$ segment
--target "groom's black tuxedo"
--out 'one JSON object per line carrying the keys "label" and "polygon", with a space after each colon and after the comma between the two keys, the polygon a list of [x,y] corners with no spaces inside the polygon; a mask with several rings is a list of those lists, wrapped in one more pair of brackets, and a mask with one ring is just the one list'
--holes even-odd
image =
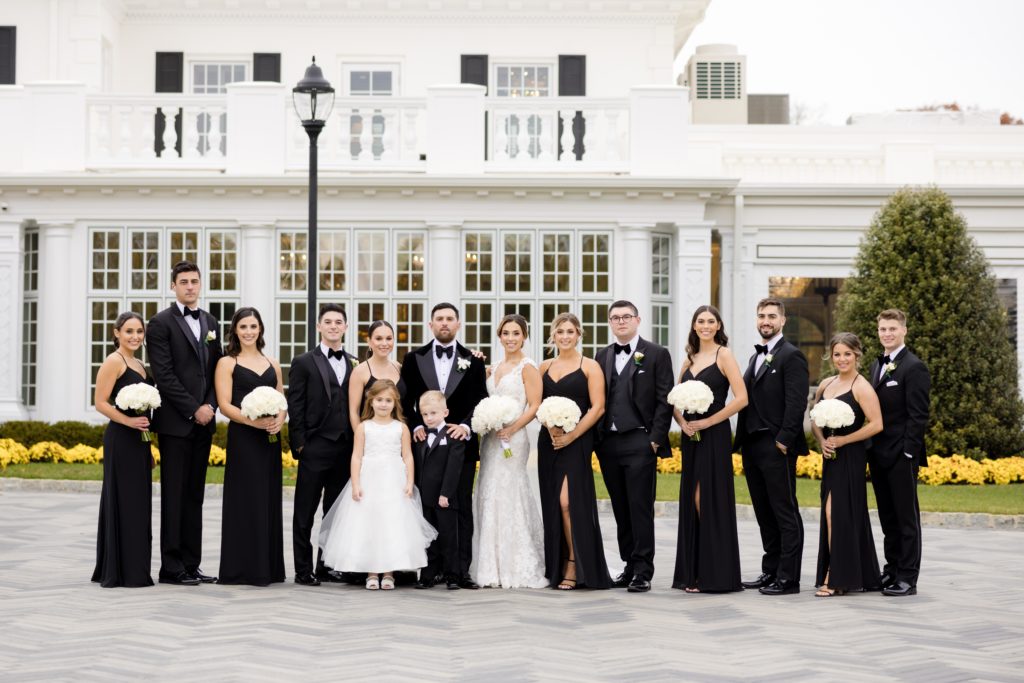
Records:
{"label": "groom's black tuxedo", "polygon": [[[289,409],[289,440],[293,455],[299,462],[296,482],[293,521],[293,554],[296,577],[304,577],[313,572],[311,534],[317,507],[322,502],[323,514],[327,513],[350,478],[353,437],[353,427],[350,423],[348,404],[348,385],[356,358],[346,352],[341,360],[345,374],[340,385],[334,370],[318,344],[314,349],[294,358],[290,367],[287,397]],[[316,570],[321,577],[326,573],[322,563],[318,558]]]}
{"label": "groom's black tuxedo", "polygon": [[[458,486],[464,463],[465,442],[452,439],[443,434],[433,438],[433,445],[428,445],[430,439],[414,444],[415,479],[420,493],[424,518],[438,530],[438,536],[427,549],[428,564],[421,572],[420,580],[425,583],[441,576],[460,576],[462,572],[459,559],[458,536]],[[450,503],[447,508],[440,507],[439,500],[444,495]]]}
{"label": "groom's black tuxedo", "polygon": [[[407,390],[402,406],[407,423],[411,431],[423,425],[418,406],[419,399],[427,390],[441,390],[445,394],[449,414],[446,419],[448,423],[470,425],[473,412],[477,404],[487,396],[486,381],[486,371],[483,361],[475,357],[462,344],[456,343],[451,367],[446,387],[440,387],[434,363],[434,340],[404,357],[401,372]],[[472,512],[472,492],[479,452],[479,438],[474,434],[465,443],[465,453],[457,489],[458,541],[460,571],[463,576],[468,577],[472,554],[473,521]],[[470,363],[463,371],[458,368],[460,360]]]}
{"label": "groom's black tuxedo", "polygon": [[[625,564],[623,575],[651,581],[654,569],[654,506],[658,457],[671,457],[668,434],[673,412],[666,399],[673,385],[672,361],[668,349],[638,337],[637,342],[620,372],[616,371],[615,344],[601,349],[594,360],[604,369],[606,393],[605,413],[598,425],[596,449],[603,477],[610,496],[616,523],[620,557]],[[652,442],[659,446],[656,455],[652,447]]]}
{"label": "groom's black tuxedo", "polygon": [[158,433],[161,455],[161,577],[171,578],[184,571],[193,572],[199,568],[201,557],[202,527],[202,511],[212,435],[216,429],[216,419],[204,426],[196,423],[193,415],[202,405],[217,406],[214,384],[215,367],[222,354],[220,335],[216,318],[206,311],[200,311],[198,340],[176,302],[149,320],[146,338],[148,355],[163,405],[154,413],[153,430]]}
{"label": "groom's black tuxedo", "polygon": [[872,438],[868,454],[872,485],[876,496],[879,518],[884,534],[885,573],[916,587],[921,561],[921,537],[920,516],[916,488],[917,467],[928,465],[924,439],[929,417],[930,376],[927,367],[916,355],[905,348],[891,361],[896,366],[890,373],[883,373],[880,359],[873,362],[869,376],[878,396],[884,431]]}
{"label": "groom's black tuxedo", "polygon": [[[742,451],[744,471],[763,542],[762,572],[782,580],[799,582],[804,533],[796,497],[795,473],[797,456],[808,453],[803,421],[808,399],[809,383],[808,365],[804,353],[781,337],[769,351],[771,362],[765,360],[756,372],[757,352],[752,356],[743,378],[748,392],[748,405],[739,413],[734,448]],[[787,449],[784,454],[775,444],[781,444]]]}

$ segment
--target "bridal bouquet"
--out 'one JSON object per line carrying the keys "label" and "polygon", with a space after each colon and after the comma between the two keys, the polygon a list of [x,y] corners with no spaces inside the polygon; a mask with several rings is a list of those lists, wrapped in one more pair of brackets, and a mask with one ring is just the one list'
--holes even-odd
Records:
{"label": "bridal bouquet", "polygon": [[[140,382],[126,386],[120,390],[115,398],[115,404],[120,410],[133,412],[139,416],[146,415],[161,405],[161,398],[157,389],[149,384]],[[152,442],[152,433],[148,430],[144,430],[141,436],[143,442]]]}
{"label": "bridal bouquet", "polygon": [[[684,414],[702,414],[707,412],[714,400],[713,392],[706,383],[696,380],[688,380],[677,385],[668,393],[667,400],[672,406]],[[698,430],[690,437],[691,441],[701,441],[701,436]]]}
{"label": "bridal bouquet", "polygon": [[[810,411],[809,416],[816,426],[824,430],[826,438],[830,437],[835,429],[847,427],[853,424],[855,420],[855,415],[851,406],[846,402],[836,399],[822,399]],[[830,459],[835,459],[835,452],[830,456],[824,456]]]}
{"label": "bridal bouquet", "polygon": [[[472,431],[481,434],[500,430],[515,420],[520,414],[518,403],[512,397],[495,395],[487,397],[480,401],[474,411],[471,422]],[[513,454],[509,442],[502,439],[503,453],[506,458],[510,458]]]}
{"label": "bridal bouquet", "polygon": [[542,401],[536,415],[541,424],[550,429],[556,427],[560,428],[567,433],[573,431],[577,426],[582,415],[579,407],[572,399],[556,396],[550,396]]}
{"label": "bridal bouquet", "polygon": [[[274,388],[266,386],[256,388],[244,397],[241,402],[240,409],[243,415],[250,420],[255,420],[265,417],[274,417],[280,412],[287,409],[286,397]],[[268,441],[272,443],[277,442],[278,438],[276,434],[268,434]]]}

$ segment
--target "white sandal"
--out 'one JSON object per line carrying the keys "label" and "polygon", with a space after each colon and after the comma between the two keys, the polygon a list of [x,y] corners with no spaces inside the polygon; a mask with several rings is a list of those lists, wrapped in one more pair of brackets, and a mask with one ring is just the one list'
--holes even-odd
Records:
{"label": "white sandal", "polygon": [[395,580],[393,576],[384,576],[380,583],[380,588],[383,590],[395,590]]}
{"label": "white sandal", "polygon": [[365,588],[368,590],[378,590],[380,587],[380,583],[378,577],[375,575],[371,575],[366,579]]}

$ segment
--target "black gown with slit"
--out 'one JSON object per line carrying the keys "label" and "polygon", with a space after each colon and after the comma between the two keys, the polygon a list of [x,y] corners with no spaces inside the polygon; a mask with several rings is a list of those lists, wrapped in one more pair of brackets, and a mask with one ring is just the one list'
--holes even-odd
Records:
{"label": "black gown with slit", "polygon": [[[282,517],[282,461],[280,440],[270,443],[267,431],[232,421],[228,427],[224,480],[221,554],[218,583],[265,586],[285,580]],[[232,372],[232,405],[240,407],[242,399],[255,388],[262,386],[277,388],[277,377],[272,364],[261,374],[236,364]]]}
{"label": "black gown with slit", "polygon": [[[103,480],[101,493],[97,539],[96,565],[91,580],[105,587],[137,587],[152,586],[151,567],[152,534],[151,527],[152,505],[152,456],[150,443],[143,440],[141,431],[110,421],[105,430],[103,440]],[[127,386],[142,382],[153,383],[128,366],[125,371],[115,382],[111,396],[111,405],[120,390]]]}
{"label": "black gown with slit", "polygon": [[[571,526],[577,585],[593,589],[606,589],[611,587],[611,580],[606,560],[598,515],[592,466],[593,436],[590,429],[562,450],[554,450],[547,428],[541,428],[538,440],[538,473],[544,534],[545,574],[553,588],[564,578],[568,549],[564,538],[561,510],[559,499],[563,481],[567,481]],[[543,378],[543,398],[554,396],[566,397],[576,402],[583,415],[591,408],[587,376],[580,367],[555,382],[545,371]]]}
{"label": "black gown with slit", "polygon": [[[838,449],[834,459],[824,459],[820,498],[821,502],[821,516],[816,586],[827,584],[830,589],[849,590],[880,590],[880,573],[867,505],[866,484],[866,453],[868,441],[863,440],[845,445]],[[851,426],[834,430],[834,435],[846,435],[857,431],[865,423],[865,416],[851,389],[835,398],[848,403],[853,409],[856,419]],[[825,509],[825,505],[830,493],[832,534],[830,548]]]}
{"label": "black gown with slit", "polygon": [[[673,588],[696,588],[703,592],[725,592],[742,590],[732,458],[732,435],[729,421],[724,421],[700,431],[701,441],[692,441],[684,436],[681,444],[683,465],[680,486],[680,514]],[[682,381],[697,379],[710,387],[714,395],[714,401],[705,414],[686,416],[694,421],[715,414],[725,406],[730,384],[715,362],[700,371],[695,378],[688,368],[682,376]],[[698,485],[700,493],[700,514],[695,509],[695,495]]]}

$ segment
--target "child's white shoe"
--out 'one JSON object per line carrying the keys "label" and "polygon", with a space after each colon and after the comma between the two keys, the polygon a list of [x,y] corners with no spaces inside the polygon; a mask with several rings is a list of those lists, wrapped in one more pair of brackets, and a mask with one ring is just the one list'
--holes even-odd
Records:
{"label": "child's white shoe", "polygon": [[393,576],[384,576],[380,583],[380,588],[383,590],[394,590],[395,586],[395,580]]}
{"label": "child's white shoe", "polygon": [[366,579],[365,588],[368,590],[378,590],[380,587],[380,583],[378,577],[375,575],[371,575]]}

